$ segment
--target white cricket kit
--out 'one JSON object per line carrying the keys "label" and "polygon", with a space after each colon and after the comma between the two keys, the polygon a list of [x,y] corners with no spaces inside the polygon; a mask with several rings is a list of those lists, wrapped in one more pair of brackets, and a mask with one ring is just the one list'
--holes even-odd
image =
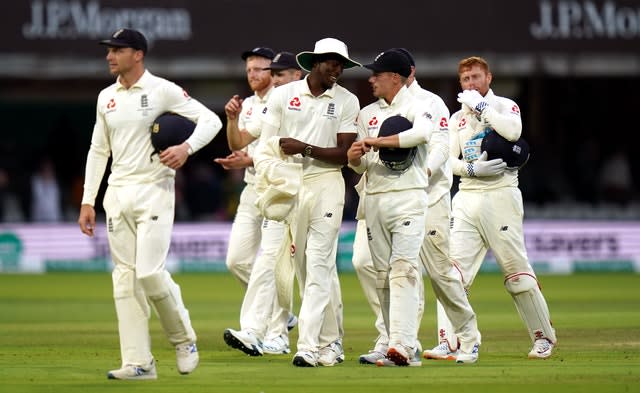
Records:
{"label": "white cricket kit", "polygon": [[[437,321],[437,336],[438,342],[446,341],[451,348],[456,348],[459,339],[466,352],[475,344],[481,341],[475,316],[462,285],[460,271],[452,264],[449,253],[451,206],[450,190],[453,183],[453,176],[449,156],[449,128],[441,127],[433,134],[429,149],[428,167],[432,173],[427,190],[430,203],[426,223],[425,239],[420,252],[420,259],[429,277],[436,295]],[[414,96],[431,101],[441,110],[440,121],[448,124],[449,111],[440,97],[420,87],[416,80],[408,87]],[[460,338],[455,335],[456,329],[460,332]],[[452,323],[446,314],[451,314]]]}
{"label": "white cricket kit", "polygon": [[[550,323],[547,305],[538,287],[531,284],[525,276],[535,280],[535,274],[528,260],[523,233],[523,207],[522,196],[518,186],[518,170],[507,170],[501,175],[482,177],[468,177],[467,164],[476,160],[481,153],[480,146],[483,136],[492,129],[507,139],[514,141],[520,137],[522,128],[520,109],[514,101],[495,95],[490,89],[484,98],[488,105],[479,117],[471,109],[465,106],[453,115],[450,122],[451,157],[454,175],[461,176],[459,191],[453,198],[453,220],[450,245],[450,256],[461,270],[465,287],[470,287],[485,257],[487,250],[491,249],[506,279],[505,286],[512,296],[532,338],[547,338],[555,343],[555,333]],[[527,285],[512,284],[521,281]],[[527,295],[527,302],[520,304]]]}
{"label": "white cricket kit", "polygon": [[106,212],[109,245],[115,267],[112,276],[116,309],[118,317],[122,358],[122,364],[147,365],[152,361],[148,323],[150,312],[148,300],[156,310],[162,325],[171,343],[176,344],[197,340],[182,300],[179,287],[172,279],[165,266],[165,261],[169,248],[174,217],[174,170],[160,163],[151,144],[150,126],[161,113],[171,112],[184,116],[197,123],[194,133],[186,140],[195,152],[213,139],[223,125],[218,116],[196,100],[191,98],[183,89],[171,82],[145,71],[142,77],[127,90],[118,81],[100,92],[97,102],[96,119],[87,160],[83,199],[81,203],[93,205],[110,155],[113,160],[103,205]]}
{"label": "white cricket kit", "polygon": [[[257,197],[255,189],[255,167],[246,167],[244,179],[246,185],[243,190],[231,230],[226,264],[231,272],[247,287],[240,312],[240,328],[253,331],[262,340],[288,333],[287,322],[289,312],[280,306],[276,298],[274,271],[278,251],[283,240],[285,227],[282,223],[265,219],[255,204]],[[238,121],[238,130],[246,130],[257,139],[247,146],[248,156],[253,157],[261,135],[262,125],[261,118],[265,111],[267,101],[273,91],[272,87],[262,98],[255,94],[244,99]]]}
{"label": "white cricket kit", "polygon": [[406,87],[402,87],[389,105],[383,98],[360,110],[358,128],[360,139],[377,136],[381,125],[389,116],[402,115],[413,123],[413,128],[398,134],[401,148],[416,146],[417,152],[411,165],[404,171],[393,171],[383,164],[377,151],[371,150],[361,158],[360,166],[352,167],[357,173],[366,173],[366,191],[364,212],[366,219],[369,246],[377,276],[376,286],[389,339],[389,347],[404,347],[409,354],[416,350],[421,276],[418,264],[418,256],[424,235],[428,203],[426,191],[428,183],[426,170],[427,158],[427,145],[435,128],[439,127],[439,119],[434,118],[435,108],[427,102],[423,102],[413,97]]}
{"label": "white cricket kit", "polygon": [[[251,272],[261,243],[263,218],[255,204],[257,197],[254,187],[255,179],[255,167],[245,167],[244,180],[246,184],[242,192],[230,233],[226,263],[228,270],[246,287],[249,281]],[[262,99],[256,94],[244,99],[238,121],[238,130],[246,129],[254,138],[260,138],[261,122],[260,118],[266,106],[267,100],[273,90],[272,87]],[[249,156],[253,157],[259,139],[255,139],[246,149]],[[272,226],[270,222],[266,222],[266,228]]]}
{"label": "white cricket kit", "polygon": [[[308,228],[298,226],[298,230],[308,234],[305,255],[306,265],[302,304],[299,314],[299,330],[298,351],[318,351],[320,347],[342,338],[342,315],[328,315],[341,312],[341,302],[336,267],[337,241],[342,220],[344,201],[344,182],[340,165],[331,164],[309,157],[294,155],[292,161],[303,165],[303,179],[304,199],[298,207],[308,219]],[[267,104],[267,112],[262,120],[269,132],[264,131],[261,140],[265,140],[274,133],[282,137],[290,137],[314,146],[323,147],[336,147],[338,133],[356,133],[356,120],[360,104],[356,96],[337,84],[317,97],[311,94],[306,78],[280,86],[274,90]],[[258,150],[254,162],[259,166],[260,154]],[[338,326],[328,327],[329,319]]]}

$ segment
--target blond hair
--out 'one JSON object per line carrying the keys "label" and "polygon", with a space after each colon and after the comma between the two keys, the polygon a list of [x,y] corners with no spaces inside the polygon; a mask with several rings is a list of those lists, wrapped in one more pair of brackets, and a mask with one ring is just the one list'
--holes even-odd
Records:
{"label": "blond hair", "polygon": [[458,75],[461,75],[465,71],[475,66],[479,66],[488,74],[490,73],[489,64],[484,58],[476,56],[472,56],[461,60],[458,65]]}

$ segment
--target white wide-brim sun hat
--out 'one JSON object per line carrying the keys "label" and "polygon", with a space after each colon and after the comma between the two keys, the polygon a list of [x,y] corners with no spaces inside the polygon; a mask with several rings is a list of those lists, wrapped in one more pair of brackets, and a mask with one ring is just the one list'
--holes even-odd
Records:
{"label": "white wide-brim sun hat", "polygon": [[345,43],[335,38],[325,38],[315,42],[314,52],[304,51],[297,54],[296,59],[301,68],[308,72],[311,71],[314,56],[331,53],[336,54],[343,58],[344,62],[344,69],[355,67],[361,67],[361,64],[350,59],[348,53],[347,47]]}

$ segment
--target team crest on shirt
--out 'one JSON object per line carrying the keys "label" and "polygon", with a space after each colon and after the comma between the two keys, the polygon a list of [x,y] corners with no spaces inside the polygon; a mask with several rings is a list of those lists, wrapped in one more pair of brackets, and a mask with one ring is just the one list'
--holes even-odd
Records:
{"label": "team crest on shirt", "polygon": [[335,103],[331,102],[329,102],[327,106],[326,112],[323,114],[323,118],[324,117],[332,119],[337,119],[337,117],[335,113],[336,111],[336,107]]}
{"label": "team crest on shirt", "polygon": [[142,116],[147,116],[149,112],[150,108],[149,107],[149,102],[147,94],[142,94],[140,98],[140,107],[138,110],[141,112]]}

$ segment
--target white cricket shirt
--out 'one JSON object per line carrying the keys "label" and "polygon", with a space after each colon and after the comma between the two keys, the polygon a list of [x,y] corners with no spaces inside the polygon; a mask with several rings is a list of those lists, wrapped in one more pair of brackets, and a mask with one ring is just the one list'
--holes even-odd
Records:
{"label": "white cricket shirt", "polygon": [[[262,98],[255,94],[243,100],[241,111],[238,120],[238,130],[245,130],[256,139],[246,147],[247,154],[253,158],[255,150],[258,144],[261,132],[261,118],[265,110],[267,101],[273,90],[273,86]],[[255,169],[253,165],[249,167],[245,168],[244,181],[248,184],[255,184]]]}
{"label": "white cricket shirt", "polygon": [[[404,85],[389,105],[383,98],[361,109],[358,119],[358,128],[359,140],[368,137],[377,137],[381,124],[389,117],[396,115],[401,115],[413,123],[413,128],[399,133],[400,146],[404,147],[417,146],[417,152],[411,166],[403,172],[391,170],[384,165],[379,157],[379,153],[372,149],[361,158],[361,165],[352,169],[361,174],[366,170],[366,193],[371,194],[412,189],[425,189],[428,185],[428,178],[426,170],[428,152],[427,145],[435,129],[440,127],[440,120],[434,117],[439,110],[433,102],[423,101],[415,98]],[[406,141],[411,134],[411,143]]]}
{"label": "white cricket shirt", "polygon": [[469,177],[467,171],[467,162],[460,158],[466,142],[473,139],[480,138],[487,132],[492,129],[509,140],[515,141],[520,137],[522,128],[520,109],[515,102],[507,98],[496,96],[491,89],[484,98],[488,104],[479,120],[472,110],[465,105],[450,118],[450,144],[453,173],[461,177],[459,190],[483,190],[518,185],[518,170],[506,170],[502,175],[481,177]]}
{"label": "white cricket shirt", "polygon": [[194,152],[208,144],[222,128],[222,124],[218,116],[196,100],[192,98],[180,87],[174,83],[145,71],[143,75],[134,85],[127,89],[118,81],[99,92],[96,110],[96,118],[86,164],[84,190],[82,203],[94,205],[101,181],[104,174],[109,156],[112,156],[111,172],[108,179],[109,185],[127,185],[156,182],[168,177],[176,176],[174,170],[160,163],[159,157],[152,154],[154,150],[151,144],[150,126],[157,117],[166,112],[172,112],[188,118],[197,123],[195,130],[187,140]]}
{"label": "white cricket shirt", "polygon": [[[336,84],[317,97],[310,92],[307,81],[308,75],[303,79],[286,84],[274,89],[267,103],[267,111],[262,120],[279,131],[277,135],[283,137],[290,137],[311,145],[321,147],[337,147],[337,133],[357,133],[357,127],[356,122],[359,109],[359,102],[356,96],[344,88]],[[292,162],[302,163],[304,176],[316,175],[321,173],[340,170],[341,165],[332,164],[311,158],[295,155]]]}

